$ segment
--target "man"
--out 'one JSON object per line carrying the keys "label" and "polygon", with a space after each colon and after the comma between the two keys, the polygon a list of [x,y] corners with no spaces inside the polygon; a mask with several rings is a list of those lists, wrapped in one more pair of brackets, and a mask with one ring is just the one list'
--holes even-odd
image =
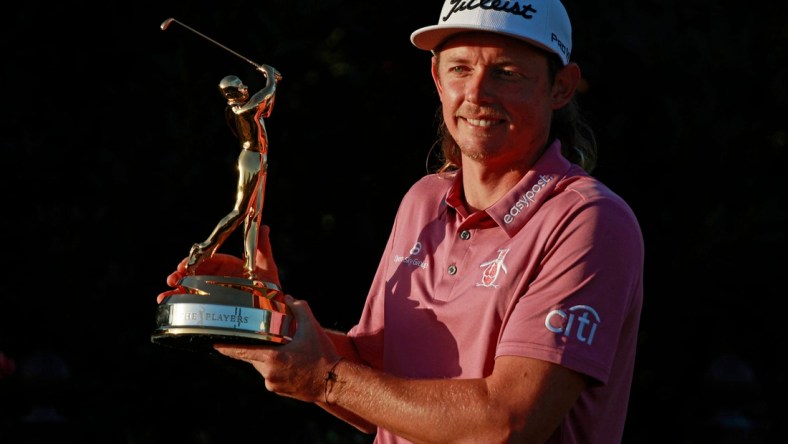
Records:
{"label": "man", "polygon": [[[593,168],[594,147],[584,144],[573,111],[573,98],[580,76],[579,66],[570,61],[571,29],[565,9],[558,0],[492,2],[480,0],[446,0],[438,24],[419,29],[410,38],[416,47],[433,52],[432,74],[442,104],[444,168],[417,181],[404,197],[359,321],[347,334],[321,328],[305,301],[286,296],[298,326],[291,342],[281,347],[214,345],[220,353],[251,363],[264,378],[267,390],[314,404],[365,432],[376,433],[376,443],[444,442],[613,443],[622,439],[632,377],[642,300],[643,242],[638,223],[628,204],[581,168]],[[266,226],[262,227],[258,252],[259,275],[279,284]],[[211,274],[240,269],[239,259],[219,254],[202,265],[201,272]],[[183,274],[183,261],[167,281],[172,287]]]}

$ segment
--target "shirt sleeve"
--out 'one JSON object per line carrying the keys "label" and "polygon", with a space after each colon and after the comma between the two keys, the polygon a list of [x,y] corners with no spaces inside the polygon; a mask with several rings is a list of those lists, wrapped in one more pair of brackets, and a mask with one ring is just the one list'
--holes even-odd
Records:
{"label": "shirt sleeve", "polygon": [[[555,203],[566,209],[555,213],[548,225],[551,231],[543,248],[543,261],[539,270],[504,321],[496,356],[511,355],[532,357],[562,365],[589,376],[604,384],[608,379],[612,367],[627,336],[636,334],[639,316],[642,293],[643,244],[640,229],[633,213],[622,200],[608,196],[590,198],[567,195],[567,199],[577,199],[577,204]],[[541,211],[551,212],[547,205]]]}

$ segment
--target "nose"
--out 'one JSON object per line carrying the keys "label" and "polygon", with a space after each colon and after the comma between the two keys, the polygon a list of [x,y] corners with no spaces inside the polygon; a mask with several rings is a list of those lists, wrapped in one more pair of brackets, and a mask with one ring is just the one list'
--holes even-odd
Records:
{"label": "nose", "polygon": [[479,104],[489,103],[493,97],[491,85],[491,80],[488,74],[484,70],[475,71],[466,84],[465,99],[468,103]]}

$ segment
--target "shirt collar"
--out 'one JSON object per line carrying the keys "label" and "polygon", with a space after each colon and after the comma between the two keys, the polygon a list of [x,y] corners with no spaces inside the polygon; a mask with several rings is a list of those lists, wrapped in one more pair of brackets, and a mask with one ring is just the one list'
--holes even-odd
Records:
{"label": "shirt collar", "polygon": [[[521,180],[505,195],[495,203],[485,210],[489,217],[511,237],[515,235],[527,222],[544,202],[554,193],[556,185],[560,180],[567,175],[572,165],[561,153],[561,142],[557,139],[547,149]],[[443,204],[453,209],[463,218],[467,218],[469,214],[463,202],[462,169],[456,172]]]}

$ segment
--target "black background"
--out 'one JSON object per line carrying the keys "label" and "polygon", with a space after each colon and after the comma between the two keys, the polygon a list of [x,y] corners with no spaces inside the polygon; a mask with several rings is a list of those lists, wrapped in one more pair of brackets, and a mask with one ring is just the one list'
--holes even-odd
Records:
{"label": "black background", "polygon": [[[224,101],[216,87],[223,76],[236,73],[254,90],[263,83],[250,64],[175,24],[164,32],[159,25],[172,16],[256,62],[275,66],[283,75],[272,116],[266,121],[270,140],[268,184],[263,219],[271,227],[275,253],[287,292],[308,300],[322,325],[345,330],[357,319],[402,193],[424,173],[436,129],[433,117],[438,104],[429,73],[429,55],[408,43],[411,30],[437,22],[441,2],[283,1],[145,1],[111,4],[20,2],[5,7],[1,28],[3,242],[0,306],[0,352],[16,364],[16,371],[0,381],[0,442],[35,442],[52,428],[61,442],[174,443],[274,442],[289,443],[356,443],[369,441],[316,407],[269,394],[252,368],[217,356],[165,348],[150,343],[157,293],[167,289],[165,279],[193,243],[202,240],[234,203],[236,143],[223,121]],[[781,306],[786,259],[786,187],[783,174],[788,136],[788,27],[782,2],[754,6],[728,1],[572,2],[565,2],[574,23],[574,59],[582,66],[586,87],[579,99],[597,133],[601,159],[595,174],[628,200],[641,221],[647,249],[645,301],[637,366],[625,442],[772,442],[785,412],[786,374],[781,364],[786,338]],[[66,422],[31,425],[23,419],[49,400]],[[220,251],[240,252],[240,241],[232,237]]]}

